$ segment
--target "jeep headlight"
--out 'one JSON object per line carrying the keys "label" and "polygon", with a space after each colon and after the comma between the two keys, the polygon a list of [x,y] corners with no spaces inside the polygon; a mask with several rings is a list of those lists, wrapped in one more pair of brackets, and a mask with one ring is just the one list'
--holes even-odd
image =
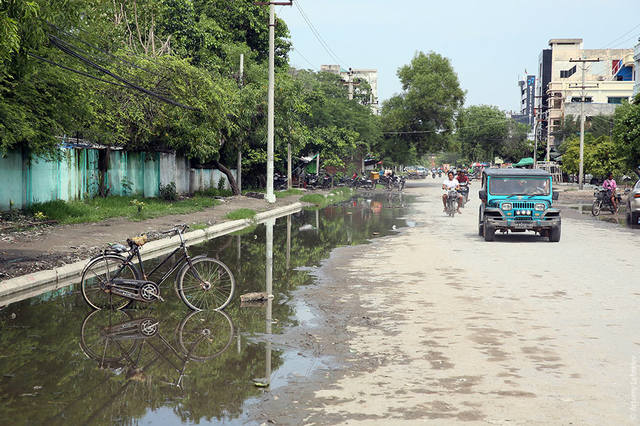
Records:
{"label": "jeep headlight", "polygon": [[536,203],[535,206],[535,210],[538,211],[543,211],[547,208],[546,207],[545,203]]}
{"label": "jeep headlight", "polygon": [[502,210],[503,210],[507,211],[512,210],[512,203],[502,203],[501,206]]}

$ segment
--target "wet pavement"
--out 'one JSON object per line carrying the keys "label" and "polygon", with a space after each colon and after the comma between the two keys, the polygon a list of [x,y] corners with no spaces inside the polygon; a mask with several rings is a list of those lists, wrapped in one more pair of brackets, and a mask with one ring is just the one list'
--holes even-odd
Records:
{"label": "wet pavement", "polygon": [[[172,278],[160,289],[167,302],[125,311],[90,311],[75,285],[10,305],[0,310],[0,419],[11,419],[11,424],[117,424],[246,423],[246,408],[268,389],[275,389],[288,383],[290,378],[308,375],[319,366],[330,362],[312,345],[275,343],[271,337],[290,327],[304,326],[317,318],[306,305],[295,298],[295,291],[314,282],[313,270],[337,247],[362,244],[411,224],[404,220],[409,199],[398,194],[379,194],[358,197],[340,205],[318,210],[308,210],[245,230],[237,235],[229,235],[189,248],[191,255],[206,253],[221,260],[230,267],[236,278],[236,296],[225,312],[190,312],[175,294]],[[241,306],[239,294],[268,290],[271,286],[275,299],[264,304]],[[153,266],[154,260],[145,263],[145,267]]]}

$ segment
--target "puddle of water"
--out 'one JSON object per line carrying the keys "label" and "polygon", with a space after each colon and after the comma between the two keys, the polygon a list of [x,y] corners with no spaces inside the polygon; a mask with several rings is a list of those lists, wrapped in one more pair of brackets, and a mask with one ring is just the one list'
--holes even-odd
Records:
{"label": "puddle of water", "polygon": [[[268,334],[281,332],[285,327],[313,323],[314,315],[308,306],[292,297],[296,289],[314,281],[309,269],[320,264],[336,246],[363,244],[372,238],[387,235],[408,224],[402,218],[406,213],[407,197],[383,195],[355,198],[345,203],[320,210],[307,210],[278,220],[273,227],[273,264],[271,273],[267,273],[268,225],[260,225],[240,235],[229,235],[189,248],[192,255],[204,253],[219,258],[231,268],[237,281],[236,297],[224,314],[207,312],[192,314],[174,293],[172,280],[165,284],[162,293],[167,301],[147,308],[113,312],[89,310],[75,285],[10,305],[0,312],[0,418],[11,419],[14,424],[117,424],[245,423],[245,407],[269,388],[258,387],[269,382],[271,388],[285,385],[291,377],[305,376],[328,361],[300,348],[281,347],[269,341]],[[265,290],[270,275],[274,298],[272,303],[256,307],[240,307],[239,294]],[[148,268],[158,261],[152,260],[144,265]]]}

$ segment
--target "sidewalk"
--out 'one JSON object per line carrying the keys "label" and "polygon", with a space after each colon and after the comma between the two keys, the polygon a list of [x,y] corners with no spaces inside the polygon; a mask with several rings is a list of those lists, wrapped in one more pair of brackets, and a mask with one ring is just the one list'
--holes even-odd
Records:
{"label": "sidewalk", "polygon": [[159,233],[172,227],[176,224],[187,223],[201,229],[229,221],[225,217],[227,213],[240,208],[254,209],[258,213],[298,203],[302,195],[292,195],[287,197],[277,199],[274,204],[269,204],[264,200],[241,196],[225,197],[223,204],[198,212],[181,215],[171,215],[137,222],[122,218],[116,218],[96,223],[50,226],[27,231],[23,231],[0,234],[0,289],[7,279],[39,271],[49,270],[89,258],[98,253],[109,243],[117,242],[124,243],[128,238],[145,232],[151,241],[163,238]]}

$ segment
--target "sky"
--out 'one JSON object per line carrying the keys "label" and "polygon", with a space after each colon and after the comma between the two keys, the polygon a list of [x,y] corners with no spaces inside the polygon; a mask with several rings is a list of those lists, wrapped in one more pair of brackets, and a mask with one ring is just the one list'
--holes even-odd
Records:
{"label": "sky", "polygon": [[552,38],[584,38],[584,49],[611,48],[633,48],[640,36],[640,0],[628,0],[624,2],[609,0],[541,0],[535,1],[509,0],[295,0],[328,47],[324,48],[303,18],[298,7],[277,7],[276,12],[288,24],[294,49],[290,56],[293,67],[319,70],[321,64],[339,64],[344,68],[376,68],[379,73],[379,100],[383,101],[400,92],[401,88],[396,72],[398,68],[410,62],[417,51],[436,52],[450,59],[466,95],[465,106],[482,104],[495,105],[504,110],[517,111],[519,104],[518,78],[526,72],[537,75],[539,54]]}

